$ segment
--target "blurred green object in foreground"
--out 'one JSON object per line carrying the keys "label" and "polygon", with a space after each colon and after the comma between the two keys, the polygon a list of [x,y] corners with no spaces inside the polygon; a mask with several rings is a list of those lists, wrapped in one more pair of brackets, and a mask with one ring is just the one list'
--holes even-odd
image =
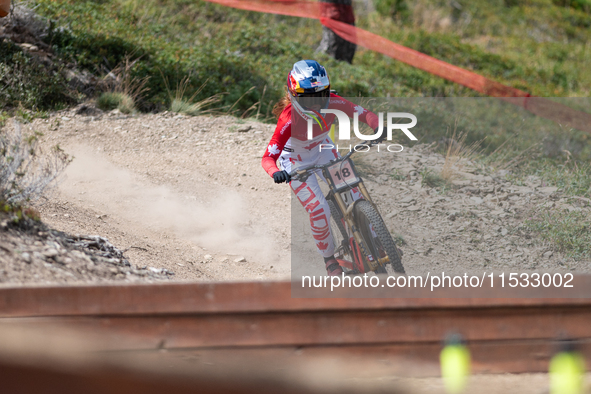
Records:
{"label": "blurred green object in foreground", "polygon": [[550,394],[580,394],[584,393],[583,377],[585,372],[585,362],[583,356],[575,349],[571,343],[567,342],[563,346],[561,350],[550,360],[549,370],[550,380]]}
{"label": "blurred green object in foreground", "polygon": [[453,334],[446,339],[445,345],[440,354],[440,358],[441,372],[446,393],[454,394],[463,392],[466,386],[468,378],[470,374],[471,362],[470,352],[463,343],[462,337],[458,334]]}

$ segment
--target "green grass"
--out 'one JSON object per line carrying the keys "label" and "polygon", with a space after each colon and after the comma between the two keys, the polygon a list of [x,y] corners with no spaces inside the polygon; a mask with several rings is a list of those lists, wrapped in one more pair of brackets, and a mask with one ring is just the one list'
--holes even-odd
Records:
{"label": "green grass", "polygon": [[554,246],[559,251],[570,257],[577,259],[587,257],[591,257],[591,218],[588,213],[577,211],[567,212],[547,211],[545,212],[539,212],[531,218],[526,221],[526,228]]}
{"label": "green grass", "polygon": [[449,182],[444,179],[441,175],[426,167],[424,167],[420,173],[422,180],[422,184],[429,187],[434,188],[445,186],[449,186]]}
{"label": "green grass", "polygon": [[118,92],[103,92],[97,100],[97,105],[101,110],[108,111],[118,108],[123,114],[129,114],[135,111],[135,106],[133,98],[128,95],[124,93]]}
{"label": "green grass", "polygon": [[24,52],[20,47],[8,40],[1,40],[0,45],[0,107],[7,109],[23,108],[34,111],[39,111],[62,108],[73,103],[74,99],[67,88],[67,82],[60,72],[58,67],[47,67],[34,60],[32,56]]}
{"label": "green grass", "polygon": [[[98,73],[114,68],[129,54],[140,59],[132,70],[138,78],[149,77],[149,94],[138,106],[143,110],[165,109],[170,104],[160,70],[173,86],[189,74],[194,91],[208,79],[208,85],[196,96],[197,101],[223,92],[223,104],[228,108],[235,104],[236,114],[240,115],[262,99],[260,114],[267,116],[282,92],[286,73],[294,62],[303,58],[316,58],[327,66],[336,89],[343,96],[478,96],[473,91],[359,47],[353,66],[315,53],[321,34],[321,26],[317,21],[236,10],[209,3],[185,0],[171,0],[164,3],[156,0],[104,0],[100,2],[64,0],[38,0],[37,12],[56,21],[48,40],[62,57]],[[358,26],[420,51],[537,95],[573,96],[590,94],[591,76],[583,66],[591,60],[591,52],[587,50],[591,16],[583,10],[555,5],[551,0],[514,1],[515,6],[507,6],[503,0],[464,2],[460,15],[445,0],[396,1],[397,12],[389,13],[381,5],[382,14],[365,12],[361,7],[356,10]],[[452,22],[445,27],[441,23],[447,18]],[[253,90],[241,98],[253,86]]]}
{"label": "green grass", "polygon": [[529,176],[534,175],[540,178],[543,186],[555,186],[567,196],[579,196],[591,198],[591,164],[587,162],[579,162],[567,161],[566,157],[561,160],[557,159],[540,158],[536,160],[529,161],[518,167],[510,179],[517,184],[522,184]]}
{"label": "green grass", "polygon": [[400,172],[398,169],[395,169],[391,175],[392,179],[398,181],[405,181],[407,178],[407,176],[401,173]]}
{"label": "green grass", "polygon": [[407,243],[403,236],[395,233],[394,235],[393,233],[393,239],[395,243],[397,246],[398,247],[407,245]]}

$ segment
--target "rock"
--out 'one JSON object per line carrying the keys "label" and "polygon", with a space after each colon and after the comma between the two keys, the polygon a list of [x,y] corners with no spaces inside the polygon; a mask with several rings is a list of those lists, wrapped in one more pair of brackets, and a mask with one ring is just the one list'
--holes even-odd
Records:
{"label": "rock", "polygon": [[246,259],[243,257],[239,257],[234,260],[235,263],[239,263],[246,262]]}
{"label": "rock", "polygon": [[448,213],[447,219],[451,221],[455,221],[459,216],[460,215],[460,211],[456,210],[450,210]]}
{"label": "rock", "polygon": [[517,186],[513,185],[508,188],[511,192],[513,192],[519,194],[528,194],[533,193],[533,189],[529,187],[523,186]]}
{"label": "rock", "polygon": [[207,263],[212,261],[213,260],[213,256],[208,254],[207,253],[204,257],[204,259],[203,263]]}
{"label": "rock", "polygon": [[237,130],[237,132],[247,132],[251,130],[252,128],[252,126],[247,126]]}
{"label": "rock", "polygon": [[452,183],[453,185],[458,186],[466,186],[471,185],[471,181],[469,180],[453,180]]}
{"label": "rock", "polygon": [[415,201],[415,198],[411,196],[408,196],[404,198],[399,201],[399,203],[409,203]]}
{"label": "rock", "polygon": [[548,251],[542,254],[543,258],[548,259],[550,259],[553,255],[553,251]]}
{"label": "rock", "polygon": [[465,186],[460,189],[459,192],[465,193],[469,193],[476,194],[480,192],[480,189],[479,189],[475,187],[469,186]]}
{"label": "rock", "polygon": [[91,73],[85,70],[80,71],[73,69],[65,69],[62,73],[71,88],[76,89],[83,93],[87,94],[94,93],[96,85],[99,83],[99,80]]}
{"label": "rock", "polygon": [[21,256],[26,263],[30,263],[31,262],[31,258],[30,254],[25,252]]}
{"label": "rock", "polygon": [[24,50],[34,52],[39,50],[39,48],[35,45],[28,43],[23,43],[19,44],[16,44]]}
{"label": "rock", "polygon": [[479,205],[483,203],[484,202],[482,198],[473,196],[474,197],[470,197],[470,199],[471,203],[475,205]]}
{"label": "rock", "polygon": [[556,187],[542,187],[537,189],[540,192],[544,194],[549,195],[556,192],[559,189]]}
{"label": "rock", "polygon": [[45,257],[54,257],[58,255],[60,253],[55,249],[52,248],[48,249],[42,253]]}
{"label": "rock", "polygon": [[75,111],[76,115],[89,116],[97,116],[103,114],[103,111],[95,107],[85,104],[81,104]]}
{"label": "rock", "polygon": [[389,179],[389,177],[387,175],[383,174],[379,176],[378,176],[376,180],[381,184],[383,184],[388,183]]}
{"label": "rock", "polygon": [[392,211],[385,216],[388,219],[390,219],[397,215],[398,211],[392,210],[394,211]]}
{"label": "rock", "polygon": [[413,206],[407,207],[406,210],[411,211],[417,211],[421,210],[421,207],[414,205]]}
{"label": "rock", "polygon": [[498,194],[493,197],[492,198],[493,201],[497,200],[500,201],[506,201],[508,199],[509,195],[506,193],[501,193],[503,194]]}
{"label": "rock", "polygon": [[505,228],[501,228],[501,232],[500,230],[502,236],[504,236],[508,234],[508,230]]}

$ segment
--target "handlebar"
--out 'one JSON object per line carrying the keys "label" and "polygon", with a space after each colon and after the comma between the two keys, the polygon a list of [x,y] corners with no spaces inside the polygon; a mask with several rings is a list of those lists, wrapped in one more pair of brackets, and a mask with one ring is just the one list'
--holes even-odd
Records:
{"label": "handlebar", "polygon": [[291,178],[303,182],[308,178],[312,171],[325,168],[333,165],[338,162],[347,160],[351,156],[356,152],[355,148],[365,146],[371,147],[372,146],[378,144],[374,141],[369,141],[359,144],[358,144],[345,155],[339,158],[332,160],[326,164],[318,165],[313,165],[302,168],[295,169],[289,174]]}

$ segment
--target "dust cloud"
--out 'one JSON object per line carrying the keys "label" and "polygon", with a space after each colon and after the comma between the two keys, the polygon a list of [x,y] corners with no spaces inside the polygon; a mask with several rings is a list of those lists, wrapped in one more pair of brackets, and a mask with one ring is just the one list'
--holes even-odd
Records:
{"label": "dust cloud", "polygon": [[245,256],[250,261],[265,263],[277,258],[273,239],[251,216],[242,197],[232,190],[209,192],[208,185],[196,184],[191,186],[191,196],[184,196],[165,186],[154,185],[128,170],[115,166],[100,155],[83,146],[77,146],[70,149],[74,154],[75,158],[65,172],[65,177],[58,188],[63,193],[68,194],[82,202],[92,205],[106,214],[138,225],[142,229],[157,232],[172,232],[178,237],[192,242],[208,251]]}

